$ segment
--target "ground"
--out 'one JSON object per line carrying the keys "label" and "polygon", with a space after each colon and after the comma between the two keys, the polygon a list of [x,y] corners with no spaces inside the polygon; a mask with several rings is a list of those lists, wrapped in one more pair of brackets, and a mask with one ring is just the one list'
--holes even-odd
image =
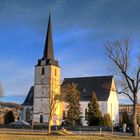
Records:
{"label": "ground", "polygon": [[120,136],[120,135],[114,133],[114,134],[109,133],[97,134],[93,133],[95,134],[87,134],[89,135],[83,134],[77,134],[73,133],[68,135],[61,136],[53,135],[49,135],[45,132],[29,132],[22,130],[24,131],[10,130],[11,131],[7,130],[1,130],[0,136],[0,140],[140,140],[140,136],[136,137],[125,135]]}

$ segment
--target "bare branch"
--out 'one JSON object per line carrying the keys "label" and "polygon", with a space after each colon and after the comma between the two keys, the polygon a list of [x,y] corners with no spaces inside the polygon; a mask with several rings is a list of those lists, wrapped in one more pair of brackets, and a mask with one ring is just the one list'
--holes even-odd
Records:
{"label": "bare branch", "polygon": [[127,36],[126,38],[119,40],[114,41],[112,42],[113,41],[108,41],[105,45],[107,52],[108,57],[115,63],[120,72],[125,78],[127,83],[130,88],[131,92],[133,93],[133,92],[135,85],[133,78],[132,79],[128,73],[127,73],[129,68],[130,60],[131,47],[130,46],[131,43],[129,38]]}
{"label": "bare branch", "polygon": [[[112,41],[107,41],[107,43],[105,45],[107,53],[108,56],[111,61],[115,64],[115,68],[119,69],[118,70],[118,72],[122,80],[122,82],[121,83],[125,90],[121,90],[123,91],[117,93],[121,94],[122,93],[126,95],[132,101],[133,105],[133,129],[134,127],[133,135],[137,135],[137,98],[140,87],[140,66],[138,62],[138,65],[136,73],[133,75],[129,73],[132,73],[130,65],[131,64],[130,61],[132,47],[131,49],[131,43],[130,38],[126,37],[123,39]],[[140,62],[140,57],[139,55],[138,61]],[[134,67],[133,70],[135,69]],[[115,71],[116,73],[116,70]]]}
{"label": "bare branch", "polygon": [[134,103],[134,100],[128,93],[124,92],[118,92],[118,94],[123,94],[128,96],[130,100]]}

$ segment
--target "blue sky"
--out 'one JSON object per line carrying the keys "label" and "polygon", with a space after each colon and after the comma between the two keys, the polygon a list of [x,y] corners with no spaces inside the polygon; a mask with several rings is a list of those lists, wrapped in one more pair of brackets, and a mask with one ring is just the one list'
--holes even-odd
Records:
{"label": "blue sky", "polygon": [[[104,43],[108,40],[112,40],[120,38],[127,35],[131,37],[134,46],[133,51],[133,56],[137,56],[138,52],[140,52],[140,1],[138,0],[67,0],[5,0],[0,0],[0,64],[0,81],[3,87],[6,96],[1,100],[22,103],[26,96],[30,87],[34,82],[34,67],[36,64],[38,59],[42,57],[47,26],[49,9],[51,10],[53,33],[53,42],[55,53],[55,58],[58,59],[61,67],[62,81],[64,77],[92,76],[99,75],[107,75],[112,74],[108,69],[110,62],[105,53]],[[128,102],[128,100],[123,96],[119,96],[121,102]]]}

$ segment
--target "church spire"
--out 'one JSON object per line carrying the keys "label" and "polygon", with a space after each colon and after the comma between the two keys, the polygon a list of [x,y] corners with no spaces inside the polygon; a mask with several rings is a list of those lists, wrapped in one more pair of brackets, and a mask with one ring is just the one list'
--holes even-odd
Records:
{"label": "church spire", "polygon": [[43,58],[46,59],[54,60],[54,55],[53,46],[52,35],[51,22],[51,15],[49,14],[48,26],[46,38],[45,42],[45,46],[43,54]]}

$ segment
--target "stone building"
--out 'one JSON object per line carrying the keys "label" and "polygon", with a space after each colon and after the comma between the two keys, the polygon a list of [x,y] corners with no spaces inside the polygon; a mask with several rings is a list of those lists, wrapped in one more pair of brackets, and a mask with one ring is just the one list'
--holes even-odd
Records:
{"label": "stone building", "polygon": [[[60,125],[61,111],[61,102],[57,100],[57,104],[52,102],[56,95],[60,95],[60,68],[57,60],[54,59],[53,45],[52,38],[51,19],[50,14],[49,17],[48,26],[43,56],[40,60],[39,58],[37,65],[35,67],[35,73],[34,86],[32,87],[31,88],[23,104],[22,103],[21,120],[24,120],[28,122],[32,121],[32,123],[37,124],[44,124],[48,123],[50,112],[53,116],[52,117],[52,122],[51,120],[52,125]],[[52,107],[55,110],[51,113]]]}

